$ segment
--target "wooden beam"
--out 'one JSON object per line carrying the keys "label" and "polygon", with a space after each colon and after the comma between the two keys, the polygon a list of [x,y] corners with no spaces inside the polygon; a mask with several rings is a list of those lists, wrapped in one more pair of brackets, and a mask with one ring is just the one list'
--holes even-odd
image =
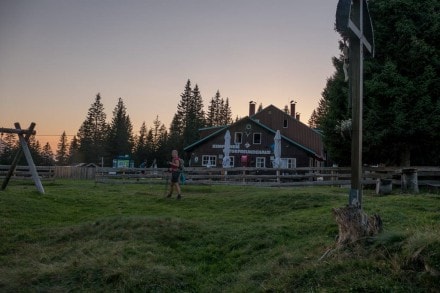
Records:
{"label": "wooden beam", "polygon": [[[36,131],[30,128],[28,129],[18,129],[4,128],[0,128],[0,133],[8,133],[17,134],[21,134],[28,135],[26,134],[35,135],[36,133]],[[31,123],[34,124],[35,127],[35,123]]]}
{"label": "wooden beam", "polygon": [[[33,161],[32,156],[28,147],[27,142],[23,134],[18,134],[18,135],[22,149],[27,161],[36,187],[38,191],[42,194],[46,193],[45,192],[41,182],[35,165]],[[19,124],[18,121],[15,125],[16,129],[21,129]]]}

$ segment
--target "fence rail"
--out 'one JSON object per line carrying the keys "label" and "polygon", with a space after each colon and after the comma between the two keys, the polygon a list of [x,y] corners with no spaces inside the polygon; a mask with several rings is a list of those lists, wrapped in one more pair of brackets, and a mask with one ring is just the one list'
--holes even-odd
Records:
{"label": "fence rail", "polygon": [[[257,168],[198,168],[186,168],[184,174],[186,178],[186,184],[245,184],[265,186],[288,186],[329,185],[350,185],[351,169],[346,167],[309,167],[289,169]],[[43,179],[61,179],[94,180],[98,183],[105,182],[121,182],[125,183],[136,182],[142,182],[147,179],[163,179],[169,177],[169,171],[164,168],[147,169],[141,168],[123,168],[60,166],[37,166],[39,176]],[[364,167],[362,180],[364,185],[376,184],[382,180],[391,181],[393,185],[401,185],[406,170],[411,170],[394,167]],[[436,189],[440,188],[440,167],[434,167],[418,166],[410,168],[416,172],[416,178],[420,186],[426,185]],[[32,178],[28,166],[17,166],[12,178]],[[10,166],[6,165],[0,165],[0,178],[5,178]]]}

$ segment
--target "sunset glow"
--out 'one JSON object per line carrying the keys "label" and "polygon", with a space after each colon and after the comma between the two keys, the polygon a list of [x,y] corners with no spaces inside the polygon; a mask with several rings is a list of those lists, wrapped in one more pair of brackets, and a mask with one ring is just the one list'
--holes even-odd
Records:
{"label": "sunset glow", "polygon": [[218,89],[223,98],[228,97],[234,118],[246,116],[248,112],[248,102],[252,100],[264,106],[271,104],[283,109],[293,99],[303,122],[307,123],[311,113],[317,106],[328,77],[333,74],[332,57],[338,55],[338,34],[333,30],[337,0],[277,0],[273,1],[257,0],[204,1],[198,0],[132,0],[126,1],[106,0],[82,1],[54,0],[17,0],[0,2],[0,127],[11,127],[18,121],[24,129],[32,122],[36,122],[37,138],[43,146],[49,140],[54,150],[63,130],[69,135],[76,134],[98,92],[101,96],[109,122],[119,97],[123,99],[137,134],[144,120],[149,128],[156,116],[168,127],[174,114],[186,81],[190,78],[192,85],[198,84],[206,107]]}

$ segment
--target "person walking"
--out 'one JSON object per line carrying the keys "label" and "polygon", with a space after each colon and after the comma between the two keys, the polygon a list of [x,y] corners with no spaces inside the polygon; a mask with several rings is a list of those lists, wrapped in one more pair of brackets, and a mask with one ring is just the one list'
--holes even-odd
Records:
{"label": "person walking", "polygon": [[178,154],[177,150],[172,150],[172,158],[170,162],[168,162],[170,171],[171,171],[171,176],[170,189],[167,198],[171,198],[174,188],[175,186],[177,193],[177,199],[181,199],[181,191],[179,183],[181,164],[180,159],[178,156]]}

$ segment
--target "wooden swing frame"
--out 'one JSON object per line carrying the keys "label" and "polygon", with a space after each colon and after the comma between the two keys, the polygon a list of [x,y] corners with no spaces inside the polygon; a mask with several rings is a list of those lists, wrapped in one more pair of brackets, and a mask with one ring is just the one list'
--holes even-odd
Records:
{"label": "wooden swing frame", "polygon": [[14,123],[15,129],[9,128],[0,128],[0,133],[8,133],[17,134],[18,136],[21,147],[16,154],[11,164],[8,172],[1,186],[1,190],[5,190],[15,170],[17,165],[21,158],[24,152],[34,183],[39,193],[44,194],[45,192],[32,157],[28,146],[28,142],[31,136],[36,134],[36,131],[34,130],[36,123],[32,122],[28,129],[22,129],[19,122]]}

